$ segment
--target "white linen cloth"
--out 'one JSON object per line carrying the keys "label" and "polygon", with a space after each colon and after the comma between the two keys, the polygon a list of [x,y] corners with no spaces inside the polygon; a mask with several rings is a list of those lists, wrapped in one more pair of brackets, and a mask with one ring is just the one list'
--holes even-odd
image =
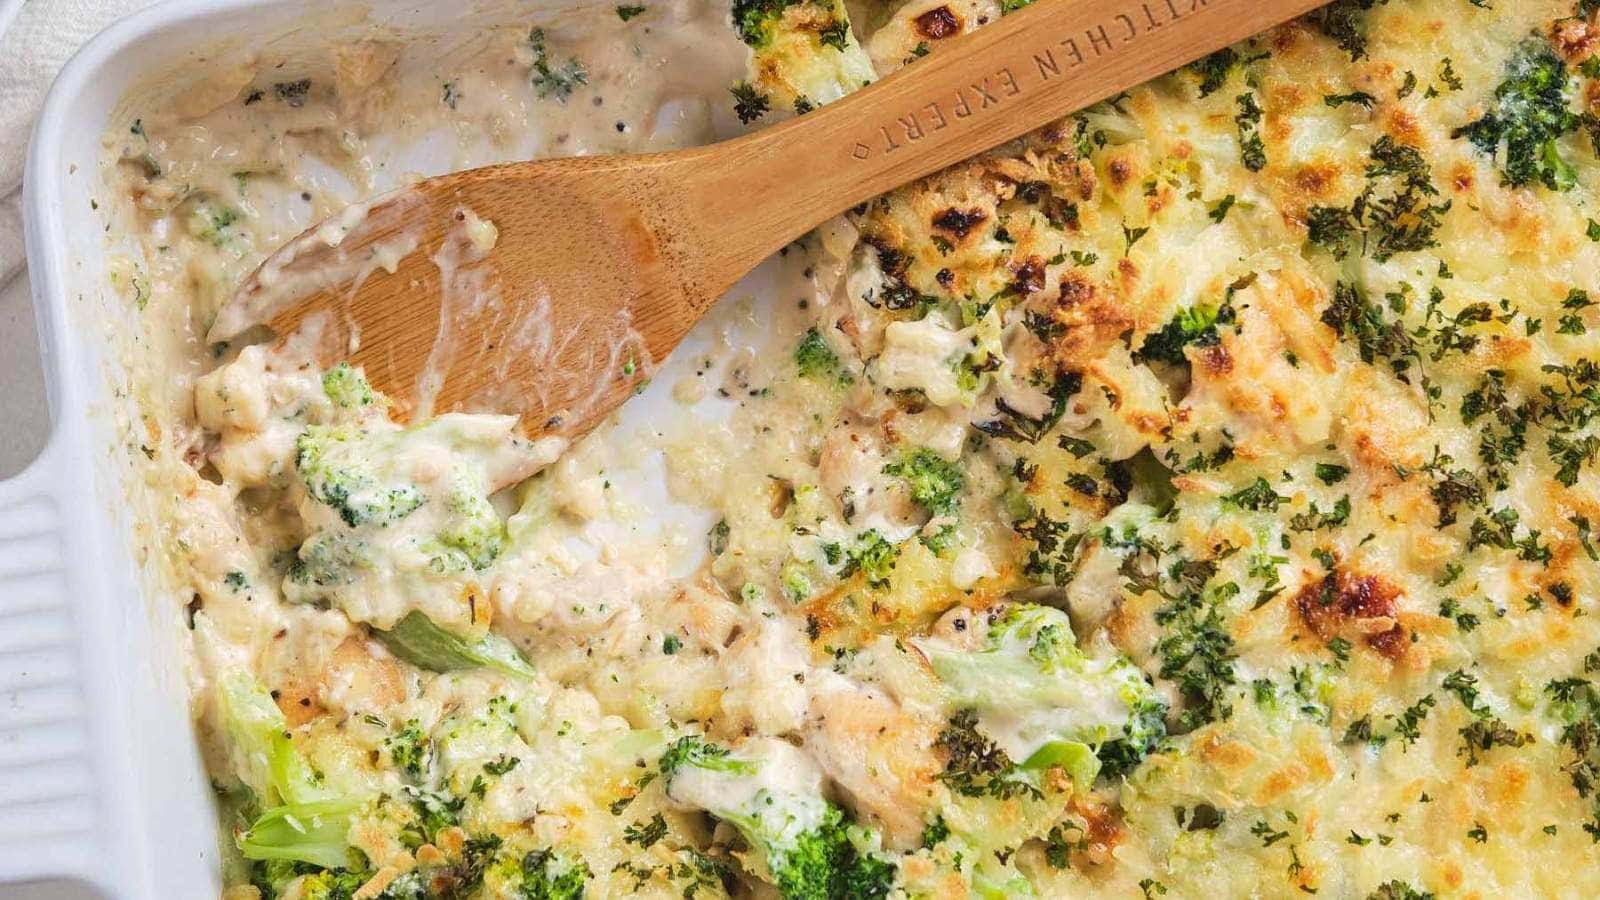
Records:
{"label": "white linen cloth", "polygon": [[33,125],[48,87],[67,60],[84,42],[117,18],[150,4],[153,0],[0,0],[0,427],[0,480],[18,473],[44,447],[49,429],[49,417],[23,250],[21,188],[26,153]]}
{"label": "white linen cloth", "polygon": [[32,127],[46,92],[59,70],[85,41],[120,17],[151,4],[152,0],[0,0],[0,287],[13,280],[24,267],[20,193],[25,158]]}

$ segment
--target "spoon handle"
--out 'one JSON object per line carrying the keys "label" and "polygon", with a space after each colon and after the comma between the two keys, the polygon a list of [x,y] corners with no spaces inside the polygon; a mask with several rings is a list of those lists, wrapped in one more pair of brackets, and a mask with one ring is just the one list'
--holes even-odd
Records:
{"label": "spoon handle", "polygon": [[[763,258],[792,236],[856,204],[990,148],[1321,5],[1324,0],[1038,0],[1031,6],[941,46],[938,51],[839,101],[722,146],[726,177],[717,196],[709,198],[711,221],[744,221],[751,235],[780,241],[748,249],[750,258]],[[752,198],[782,198],[778,203],[751,203]]]}

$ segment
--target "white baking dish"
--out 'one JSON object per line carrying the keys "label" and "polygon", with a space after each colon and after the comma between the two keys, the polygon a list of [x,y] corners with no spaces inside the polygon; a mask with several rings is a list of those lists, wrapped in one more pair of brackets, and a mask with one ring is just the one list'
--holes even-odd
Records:
{"label": "white baking dish", "polygon": [[[118,898],[216,897],[220,886],[213,796],[193,742],[182,675],[182,599],[158,595],[138,569],[124,485],[131,474],[128,447],[140,437],[120,425],[122,367],[110,338],[130,307],[109,285],[101,169],[101,139],[130,86],[204,53],[244,53],[270,45],[274,54],[380,33],[405,36],[443,56],[489,26],[552,16],[575,6],[565,0],[480,3],[464,13],[460,4],[380,1],[340,10],[311,0],[175,0],[120,22],[97,37],[70,62],[53,87],[33,137],[26,182],[27,245],[53,424],[47,449],[25,473],[0,485],[0,780],[0,883],[52,878],[81,882],[95,893]],[[635,487],[657,517],[702,531],[711,521],[669,502],[659,478]],[[626,409],[624,428],[671,408],[665,376]],[[405,164],[416,171],[441,171],[448,163],[407,152]],[[691,348],[730,324],[705,322],[687,341]],[[756,293],[769,276],[760,272],[739,291]]]}
{"label": "white baking dish", "polygon": [[180,1],[122,22],[98,36],[69,64],[53,87],[33,136],[25,186],[27,248],[53,427],[46,449],[29,469],[0,487],[0,722],[0,881],[57,878],[80,880],[105,896],[137,898],[215,896],[215,826],[184,706],[180,672],[162,662],[177,658],[172,624],[142,600],[121,501],[126,458],[113,447],[112,360],[106,359],[104,224],[89,200],[100,193],[100,135],[125,86],[177,41],[190,40],[232,15],[262,15],[262,6]]}

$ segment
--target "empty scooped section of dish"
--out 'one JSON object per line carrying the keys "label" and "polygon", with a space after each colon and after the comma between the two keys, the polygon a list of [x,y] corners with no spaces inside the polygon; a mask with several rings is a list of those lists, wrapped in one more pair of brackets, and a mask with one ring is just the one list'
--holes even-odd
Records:
{"label": "empty scooped section of dish", "polygon": [[[646,68],[691,55],[696,65],[671,76],[593,82],[583,109],[535,100],[522,74],[515,90],[500,89],[491,67],[473,69],[464,61],[491,58],[489,40],[513,49],[494,64],[526,67],[525,41],[534,26],[549,28],[552,45],[568,46],[573,21],[593,11],[582,3],[351,4],[226,2],[168,5],[121,25],[93,44],[64,75],[38,128],[30,181],[30,244],[56,431],[46,455],[20,480],[0,486],[0,518],[26,517],[74,563],[61,582],[39,581],[28,607],[38,629],[17,619],[10,653],[78,661],[61,667],[22,666],[3,725],[22,747],[37,747],[53,768],[33,775],[28,753],[6,760],[23,782],[75,786],[50,798],[18,793],[0,801],[0,880],[64,875],[118,898],[215,894],[218,858],[211,789],[190,736],[183,606],[151,546],[170,507],[123,451],[184,444],[172,427],[193,403],[193,382],[217,354],[236,352],[204,340],[222,296],[271,249],[339,208],[427,174],[536,155],[659,149],[727,135],[737,126],[729,108],[704,98],[720,96],[743,65],[744,48],[694,2],[655,5],[667,22],[651,43],[604,41],[582,51],[642,59]],[[185,144],[195,169],[224,173],[168,193],[147,180],[146,140],[158,135]],[[126,183],[144,181],[135,207],[176,210],[167,229],[140,240],[112,198]],[[267,107],[306,118],[286,140],[240,141]],[[189,309],[158,293],[161,282],[191,278],[208,300]],[[353,87],[381,67],[386,76],[319,109],[316,93],[338,81],[340,66]],[[181,264],[164,245],[221,241],[204,265]],[[241,149],[226,167],[207,155],[224,133]],[[559,120],[598,122],[582,133]],[[345,115],[363,124],[358,133],[339,126]],[[186,120],[182,129],[164,131],[166,117]],[[61,515],[39,518],[36,500]],[[648,503],[667,508],[663,488]],[[169,370],[152,378],[153,359]]]}

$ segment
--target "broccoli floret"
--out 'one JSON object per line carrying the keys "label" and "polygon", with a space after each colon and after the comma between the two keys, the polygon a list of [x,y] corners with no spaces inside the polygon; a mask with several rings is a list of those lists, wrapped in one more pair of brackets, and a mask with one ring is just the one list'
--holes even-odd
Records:
{"label": "broccoli floret", "polygon": [[[374,877],[373,871],[344,868],[327,869],[300,862],[269,860],[255,863],[258,875],[254,882],[266,898],[292,896],[302,900],[352,900],[359,896],[377,900],[434,900],[439,897],[467,897],[481,882],[481,871],[474,872],[470,867],[478,861],[468,858],[460,864],[446,868],[418,869],[394,877],[377,894],[357,894]],[[476,839],[468,838],[463,856],[471,857]]]}
{"label": "broccoli floret", "polygon": [[807,599],[811,596],[813,588],[811,580],[807,573],[806,568],[801,562],[791,560],[780,569],[779,582],[784,596],[792,602],[798,603]]}
{"label": "broccoli floret", "polygon": [[356,890],[371,877],[366,873],[340,869],[338,870],[326,870],[303,876],[299,882],[297,896],[305,900],[350,900]]}
{"label": "broccoli floret", "polygon": [[848,577],[859,571],[871,587],[880,588],[888,585],[898,556],[898,547],[873,528],[859,535],[855,545],[840,551],[835,544],[830,557],[842,555],[844,564],[840,572],[841,576]]}
{"label": "broccoli floret", "polygon": [[805,378],[842,384],[849,384],[853,379],[852,375],[845,369],[840,359],[822,336],[818,329],[813,327],[806,334],[797,346],[795,352],[795,362],[800,375]]}
{"label": "broccoli floret", "polygon": [[762,847],[774,881],[785,898],[820,898],[830,896],[835,867],[839,861],[844,837],[842,813],[835,807],[825,804],[820,820],[791,834],[794,828],[791,822],[780,820],[785,814],[769,808],[752,815],[726,817],[736,825],[747,840]]}
{"label": "broccoli floret", "polygon": [[297,439],[295,465],[309,496],[337,511],[343,522],[352,528],[370,524],[386,525],[405,517],[421,506],[426,498],[415,485],[404,483],[385,483],[374,470],[373,447],[363,442],[364,434],[349,429],[311,426]]}
{"label": "broccoli floret", "polygon": [[292,582],[301,585],[314,585],[318,587],[332,587],[353,583],[356,573],[371,566],[371,550],[365,541],[351,534],[336,532],[320,532],[303,542],[291,564],[288,574]]}
{"label": "broccoli floret", "polygon": [[[282,805],[266,811],[247,827],[236,827],[234,837],[243,857],[251,861],[250,878],[265,898],[291,896],[313,900],[351,900],[374,876],[363,854],[345,839],[351,833],[374,834],[379,827],[408,848],[438,842],[445,829],[460,825],[466,798],[405,786],[401,794],[380,797],[374,802],[341,798]],[[493,866],[499,886],[519,884],[523,878],[515,857],[500,855],[503,839],[491,833],[468,837],[448,860],[426,861],[416,869],[389,879],[371,900],[429,900],[440,897],[475,897]],[[426,739],[414,720],[386,743],[397,759],[418,749],[417,741]],[[493,896],[546,896],[496,891]]]}
{"label": "broccoli floret", "polygon": [[[939,640],[920,641],[919,646],[961,712],[951,725],[965,724],[972,733],[945,741],[953,759],[962,758],[982,778],[980,785],[1024,782],[1037,788],[1041,774],[1054,767],[1067,771],[1081,788],[1094,780],[1103,761],[1109,774],[1124,774],[1155,749],[1165,735],[1165,704],[1139,670],[1126,658],[1115,655],[1091,656],[1078,647],[1068,617],[1058,609],[1021,603],[991,617],[985,642],[977,650],[951,646]],[[991,719],[1005,719],[1006,728],[987,726]]]}
{"label": "broccoli floret", "polygon": [[459,572],[469,568],[480,571],[492,565],[503,549],[505,537],[504,524],[488,499],[468,484],[459,482],[452,489],[447,502],[454,520],[436,536],[440,551],[430,559],[429,567],[438,573]]}
{"label": "broccoli floret", "polygon": [[[514,438],[515,417],[450,414],[403,431],[376,421],[369,430],[353,426],[311,426],[298,437],[296,507],[308,531],[282,584],[287,600],[335,605],[359,620],[370,621],[379,606],[370,601],[375,593],[395,598],[406,609],[423,608],[448,627],[466,631],[466,622],[437,613],[429,604],[442,590],[461,596],[483,580],[475,575],[494,566],[506,547],[507,529],[490,497],[495,490],[534,467],[529,444]],[[391,619],[370,623],[387,628]]]}
{"label": "broccoli floret", "polygon": [[414,609],[387,631],[374,630],[373,634],[397,657],[429,671],[446,672],[485,667],[492,668],[514,676],[531,677],[535,671],[518,649],[508,640],[492,633],[487,633],[476,639],[463,638],[438,626],[424,613]]}
{"label": "broccoli floret", "polygon": [[263,898],[277,898],[283,894],[291,882],[300,877],[308,871],[316,872],[321,871],[302,863],[280,860],[266,860],[264,861],[249,861],[248,868],[250,883],[255,886]]}
{"label": "broccoli floret", "polygon": [[928,550],[936,556],[943,558],[957,542],[957,532],[954,524],[947,523],[942,525],[932,533],[924,533],[919,535],[919,539]]}
{"label": "broccoli floret", "polygon": [[734,826],[757,854],[769,877],[784,898],[879,898],[887,895],[897,876],[897,867],[870,848],[876,842],[873,834],[849,823],[842,811],[821,795],[821,772],[800,750],[784,742],[766,738],[749,741],[735,753],[693,737],[678,740],[659,763],[670,796],[678,802],[695,806]]}
{"label": "broccoli floret", "polygon": [[255,860],[288,860],[306,862],[328,869],[342,868],[351,865],[351,849],[348,836],[360,803],[347,799],[331,799],[283,805],[265,811],[252,824],[250,828],[237,836],[236,843],[244,858]]}
{"label": "broccoli floret", "polygon": [[402,792],[408,801],[413,818],[406,822],[401,833],[402,839],[408,843],[417,844],[437,842],[441,831],[461,825],[461,815],[466,803],[466,796],[457,796],[447,792],[430,790],[407,785]]}
{"label": "broccoli floret", "polygon": [[585,896],[586,884],[593,877],[587,863],[580,859],[573,859],[551,850],[542,849],[527,853],[520,862],[520,877],[517,896],[526,900],[577,900]]}
{"label": "broccoli floret", "polygon": [[674,742],[662,756],[658,764],[661,774],[669,779],[680,769],[686,767],[738,775],[754,774],[755,766],[748,762],[730,757],[728,750],[694,735],[688,735]]}
{"label": "broccoli floret", "polygon": [[1505,148],[1502,172],[1508,184],[1519,187],[1538,180],[1552,190],[1566,190],[1576,182],[1576,170],[1558,154],[1557,139],[1579,127],[1582,118],[1570,110],[1567,92],[1569,79],[1566,66],[1542,39],[1533,38],[1523,44],[1508,63],[1506,77],[1495,90],[1492,111],[1453,132],[1452,137],[1465,137],[1482,152],[1496,157],[1502,144]]}
{"label": "broccoli floret", "polygon": [[1147,336],[1140,348],[1137,356],[1144,361],[1156,360],[1175,365],[1188,363],[1183,348],[1189,345],[1204,347],[1217,345],[1220,341],[1218,326],[1232,324],[1236,319],[1235,309],[1225,300],[1219,305],[1198,304],[1192,308],[1180,310],[1162,329]]}
{"label": "broccoli floret", "polygon": [[1121,736],[1107,741],[1098,748],[1096,755],[1101,764],[1101,774],[1111,778],[1119,778],[1129,774],[1148,756],[1157,750],[1166,735],[1166,704],[1153,696],[1139,696],[1130,703],[1130,713],[1122,728]]}
{"label": "broccoli floret", "polygon": [[957,504],[957,496],[964,486],[963,472],[957,463],[949,461],[927,448],[918,448],[902,455],[901,459],[884,466],[883,472],[903,479],[907,484],[913,500],[933,515],[946,515],[954,512]]}
{"label": "broccoli floret", "polygon": [[235,235],[235,226],[242,216],[237,210],[216,204],[208,200],[203,200],[195,204],[188,218],[186,225],[188,232],[194,237],[219,248],[227,244]]}
{"label": "broccoli floret", "polygon": [[897,880],[898,870],[894,863],[874,853],[866,852],[852,844],[853,855],[848,858],[843,872],[836,877],[835,885],[843,890],[838,896],[846,900],[879,900],[889,895]]}
{"label": "broccoli floret", "polygon": [[432,741],[416,719],[407,721],[401,729],[384,740],[384,747],[393,765],[415,783],[422,781],[431,769],[434,751]]}
{"label": "broccoli floret", "polygon": [[346,363],[341,363],[323,373],[322,384],[325,395],[339,407],[350,409],[365,407],[379,401],[380,396],[375,392],[362,372]]}

